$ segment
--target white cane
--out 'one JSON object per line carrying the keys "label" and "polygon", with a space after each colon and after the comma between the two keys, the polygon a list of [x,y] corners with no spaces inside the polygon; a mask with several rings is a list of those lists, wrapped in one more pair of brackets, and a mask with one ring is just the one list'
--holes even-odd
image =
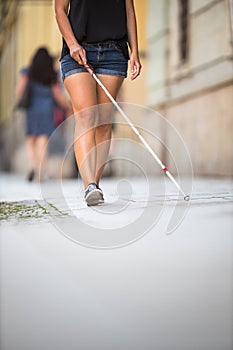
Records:
{"label": "white cane", "polygon": [[85,67],[89,73],[93,76],[97,83],[103,90],[106,94],[110,100],[132,129],[156,161],[159,164],[163,171],[165,173],[178,189],[184,197],[184,201],[189,201],[190,197],[190,196],[184,193],[180,186],[166,167],[161,161],[155,153],[150,146],[142,136],[122,109],[106,88],[99,79],[96,75],[91,67],[87,64]]}

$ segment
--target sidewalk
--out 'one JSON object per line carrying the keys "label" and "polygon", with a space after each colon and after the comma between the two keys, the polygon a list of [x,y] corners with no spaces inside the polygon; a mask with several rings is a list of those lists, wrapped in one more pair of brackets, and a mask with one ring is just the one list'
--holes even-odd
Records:
{"label": "sidewalk", "polygon": [[[1,285],[0,289],[1,325],[0,350],[77,350],[119,350],[171,350],[231,350],[233,342],[232,298],[233,228],[233,185],[230,179],[194,179],[193,184],[192,199],[188,204],[178,197],[173,185],[162,178],[144,179],[137,178],[125,179],[103,179],[102,185],[107,203],[98,207],[87,208],[82,198],[83,188],[77,180],[49,181],[43,184],[29,183],[17,175],[0,174],[0,201],[5,203],[1,207]],[[183,183],[184,189],[190,189],[190,179],[185,179]]]}

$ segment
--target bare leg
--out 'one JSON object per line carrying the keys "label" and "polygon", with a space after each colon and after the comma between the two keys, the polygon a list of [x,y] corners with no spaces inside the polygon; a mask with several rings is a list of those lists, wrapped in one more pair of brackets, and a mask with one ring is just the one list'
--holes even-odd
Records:
{"label": "bare leg", "polygon": [[36,138],[33,136],[27,136],[26,142],[28,158],[29,166],[29,171],[35,171],[36,169],[36,150],[35,146]]}
{"label": "bare leg", "polygon": [[47,166],[47,148],[46,148],[48,140],[48,136],[46,135],[41,135],[36,138],[36,144],[37,168],[37,172],[40,179],[43,179],[43,177],[45,170]]}
{"label": "bare leg", "polygon": [[[111,140],[112,122],[112,116],[113,106],[106,95],[104,91],[98,85],[97,90],[97,101],[99,105],[99,112],[98,125],[96,129],[95,137],[97,149],[96,164],[96,168],[95,183],[99,184],[99,182],[103,172],[105,164],[107,160],[109,152]],[[104,85],[113,97],[115,100],[123,82],[124,78],[120,77],[104,75],[99,75],[99,78]],[[100,106],[105,103],[108,103],[102,106]]]}
{"label": "bare leg", "polygon": [[[112,106],[108,98],[104,92],[96,83],[89,73],[77,73],[66,78],[64,84],[71,98],[76,121],[74,149],[76,159],[85,188],[91,182],[98,184],[108,157],[111,137],[111,116]],[[99,75],[100,79],[115,99],[116,97],[124,78],[104,75]],[[98,116],[97,113],[98,109],[94,105],[108,103],[110,104],[101,108],[100,105]]]}
{"label": "bare leg", "polygon": [[96,157],[96,145],[95,136],[96,112],[97,108],[88,108],[97,104],[96,89],[96,83],[89,73],[79,73],[70,76],[65,79],[64,84],[71,98],[72,103],[75,116],[76,125],[75,130],[75,135],[74,150],[76,159],[85,188],[90,183],[95,181]]}

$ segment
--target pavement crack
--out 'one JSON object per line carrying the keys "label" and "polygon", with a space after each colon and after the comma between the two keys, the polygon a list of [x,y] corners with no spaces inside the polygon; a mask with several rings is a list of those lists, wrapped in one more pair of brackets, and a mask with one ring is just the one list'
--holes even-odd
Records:
{"label": "pavement crack", "polygon": [[0,222],[18,222],[24,220],[30,221],[39,220],[49,220],[52,215],[54,215],[54,210],[57,216],[61,216],[62,217],[68,214],[59,210],[56,206],[51,203],[48,203],[44,201],[32,200],[25,200],[23,201],[15,201],[11,202],[5,201],[0,202]]}

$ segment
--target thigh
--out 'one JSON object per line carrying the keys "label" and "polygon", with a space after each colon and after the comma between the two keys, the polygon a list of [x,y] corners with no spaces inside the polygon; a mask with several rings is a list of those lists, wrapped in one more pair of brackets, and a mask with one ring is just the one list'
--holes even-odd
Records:
{"label": "thigh", "polygon": [[77,73],[67,77],[64,81],[64,84],[66,89],[70,96],[74,112],[77,112],[85,108],[87,108],[97,104],[96,85],[96,83],[93,77],[88,73]]}
{"label": "thigh", "polygon": [[[113,105],[101,87],[97,86],[97,99],[99,106],[99,124],[111,123],[111,111],[113,111]],[[125,78],[117,76],[101,75],[97,75],[103,84],[107,89],[114,99],[116,99],[117,95],[122,84]]]}
{"label": "thigh", "polygon": [[[98,74],[98,77],[115,100],[117,96],[117,95],[124,80],[124,77],[115,76],[102,74]],[[97,86],[97,98],[98,104],[111,102],[110,101],[106,94],[100,86]]]}

